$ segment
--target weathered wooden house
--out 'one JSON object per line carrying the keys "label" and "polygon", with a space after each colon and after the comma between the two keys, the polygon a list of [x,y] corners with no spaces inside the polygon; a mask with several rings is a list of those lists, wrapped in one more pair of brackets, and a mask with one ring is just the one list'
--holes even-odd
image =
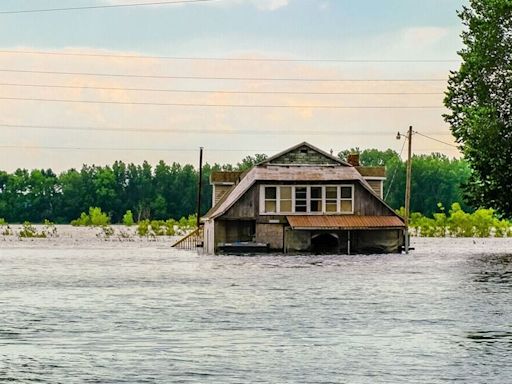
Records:
{"label": "weathered wooden house", "polygon": [[246,172],[219,172],[212,174],[211,181],[213,188],[213,206],[203,218],[205,251],[210,254],[237,250],[266,249],[277,252],[294,253],[312,252],[317,253],[356,253],[399,252],[403,244],[404,221],[382,200],[385,175],[384,167],[359,167],[357,156],[352,156],[345,162],[305,142],[271,157]]}

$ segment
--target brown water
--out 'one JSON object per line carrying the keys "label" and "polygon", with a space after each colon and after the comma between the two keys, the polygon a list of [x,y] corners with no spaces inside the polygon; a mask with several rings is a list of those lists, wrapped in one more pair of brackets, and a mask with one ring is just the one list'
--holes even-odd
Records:
{"label": "brown water", "polygon": [[94,242],[88,245],[62,246],[47,243],[0,244],[0,382],[33,383],[438,383],[455,381],[477,383],[512,383],[512,253],[510,240],[441,240],[417,240],[416,249],[411,255],[293,257],[279,256],[245,257],[214,257],[167,249],[160,244],[137,245]]}

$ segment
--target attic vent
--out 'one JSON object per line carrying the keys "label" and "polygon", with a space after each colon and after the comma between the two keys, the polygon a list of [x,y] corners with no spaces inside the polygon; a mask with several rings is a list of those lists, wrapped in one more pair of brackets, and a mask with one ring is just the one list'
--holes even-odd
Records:
{"label": "attic vent", "polygon": [[307,154],[308,152],[308,150],[306,149],[300,149],[300,153],[303,154]]}

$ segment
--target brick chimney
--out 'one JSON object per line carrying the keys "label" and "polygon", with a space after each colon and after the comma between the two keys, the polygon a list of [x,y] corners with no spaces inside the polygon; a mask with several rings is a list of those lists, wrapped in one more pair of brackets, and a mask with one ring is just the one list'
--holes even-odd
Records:
{"label": "brick chimney", "polygon": [[354,154],[349,154],[347,160],[348,163],[354,166],[360,166],[359,158],[359,154],[357,153],[352,153]]}

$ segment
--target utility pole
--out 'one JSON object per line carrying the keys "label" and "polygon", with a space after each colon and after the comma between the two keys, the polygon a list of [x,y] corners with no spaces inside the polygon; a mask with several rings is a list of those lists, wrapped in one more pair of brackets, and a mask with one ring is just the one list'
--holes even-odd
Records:
{"label": "utility pole", "polygon": [[203,153],[203,147],[200,147],[199,164],[199,178],[198,183],[197,204],[197,228],[200,228],[201,205],[202,187],[202,173]]}
{"label": "utility pole", "polygon": [[406,177],[405,207],[405,253],[408,254],[410,246],[409,241],[409,225],[410,207],[411,187],[412,165],[412,135],[413,133],[412,126],[410,126],[407,134],[408,146],[407,172]]}

